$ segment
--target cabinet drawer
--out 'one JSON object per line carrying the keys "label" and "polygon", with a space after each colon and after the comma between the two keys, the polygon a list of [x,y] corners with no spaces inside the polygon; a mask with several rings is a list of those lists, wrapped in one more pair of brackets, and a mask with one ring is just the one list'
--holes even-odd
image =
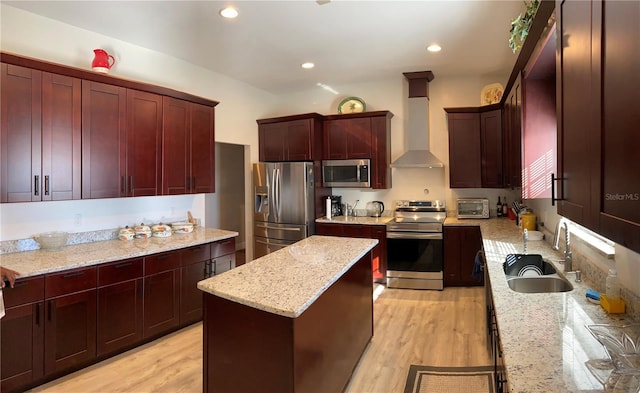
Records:
{"label": "cabinet drawer", "polygon": [[137,258],[135,259],[123,260],[105,264],[98,267],[98,286],[104,286],[126,281],[142,277],[143,273],[143,258]]}
{"label": "cabinet drawer", "polygon": [[182,266],[186,266],[195,263],[206,261],[211,258],[211,248],[210,244],[204,244],[187,248],[180,251],[181,257],[181,262]]}
{"label": "cabinet drawer", "polygon": [[44,300],[44,276],[36,276],[38,277],[33,277],[16,280],[14,288],[6,287],[2,289],[5,306],[7,308],[29,303],[40,301]]}
{"label": "cabinet drawer", "polygon": [[180,267],[180,251],[172,251],[170,252],[161,253],[145,257],[144,260],[144,275],[147,276],[166,271],[175,269]]}
{"label": "cabinet drawer", "polygon": [[235,253],[235,238],[230,238],[215,242],[211,244],[211,259],[219,256],[228,254]]}
{"label": "cabinet drawer", "polygon": [[96,288],[97,282],[97,268],[95,267],[72,269],[57,273],[49,274],[45,275],[45,298],[50,298],[64,295],[89,289]]}

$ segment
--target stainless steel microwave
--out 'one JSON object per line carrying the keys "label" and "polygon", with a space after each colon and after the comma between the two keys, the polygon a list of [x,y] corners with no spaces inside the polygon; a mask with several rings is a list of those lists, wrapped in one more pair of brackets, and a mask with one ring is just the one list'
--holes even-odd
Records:
{"label": "stainless steel microwave", "polygon": [[489,200],[485,198],[467,198],[463,199],[457,199],[456,207],[457,211],[457,217],[463,219],[484,219],[489,218]]}
{"label": "stainless steel microwave", "polygon": [[322,175],[323,187],[342,187],[367,188],[371,188],[370,163],[370,159],[348,160],[326,160],[322,161]]}

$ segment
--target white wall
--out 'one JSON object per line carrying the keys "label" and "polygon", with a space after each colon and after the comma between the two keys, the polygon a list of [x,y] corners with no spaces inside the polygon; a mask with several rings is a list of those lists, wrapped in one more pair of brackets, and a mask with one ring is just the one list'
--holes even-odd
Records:
{"label": "white wall", "polygon": [[[163,86],[221,102],[215,112],[216,141],[248,145],[249,162],[258,160],[258,139],[255,119],[263,117],[278,103],[277,97],[243,83],[172,57],[121,41],[26,12],[0,2],[0,50],[8,52],[89,70],[95,48],[103,48],[115,56],[117,62],[110,73],[115,76]],[[202,218],[205,225],[205,195],[186,196],[177,200],[173,197],[123,198],[85,201],[51,202],[0,205],[0,240],[10,240],[28,237],[35,233],[58,229],[74,232],[118,227],[136,221],[143,217],[170,216],[172,212],[181,214],[190,209],[195,216]],[[82,217],[80,225],[73,223],[79,213]],[[246,164],[246,173],[250,173],[250,166]]]}

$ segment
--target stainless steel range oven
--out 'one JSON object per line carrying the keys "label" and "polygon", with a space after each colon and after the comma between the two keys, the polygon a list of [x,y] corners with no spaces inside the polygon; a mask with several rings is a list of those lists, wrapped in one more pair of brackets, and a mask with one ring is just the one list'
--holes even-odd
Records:
{"label": "stainless steel range oven", "polygon": [[443,290],[443,224],[446,217],[445,201],[428,201],[400,200],[395,202],[394,219],[388,223],[386,228],[387,246],[387,287],[392,288],[423,289]]}

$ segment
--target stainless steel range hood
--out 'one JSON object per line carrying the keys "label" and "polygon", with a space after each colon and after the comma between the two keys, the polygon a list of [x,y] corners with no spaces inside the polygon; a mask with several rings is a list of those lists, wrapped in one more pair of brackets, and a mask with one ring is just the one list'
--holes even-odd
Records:
{"label": "stainless steel range hood", "polygon": [[435,77],[431,71],[424,71],[422,72],[416,72],[404,73],[409,83],[408,114],[408,121],[406,127],[406,134],[405,143],[408,149],[404,154],[391,163],[391,167],[396,168],[410,167],[433,168],[440,168],[444,167],[444,163],[440,160],[429,151],[429,110],[428,83]]}

